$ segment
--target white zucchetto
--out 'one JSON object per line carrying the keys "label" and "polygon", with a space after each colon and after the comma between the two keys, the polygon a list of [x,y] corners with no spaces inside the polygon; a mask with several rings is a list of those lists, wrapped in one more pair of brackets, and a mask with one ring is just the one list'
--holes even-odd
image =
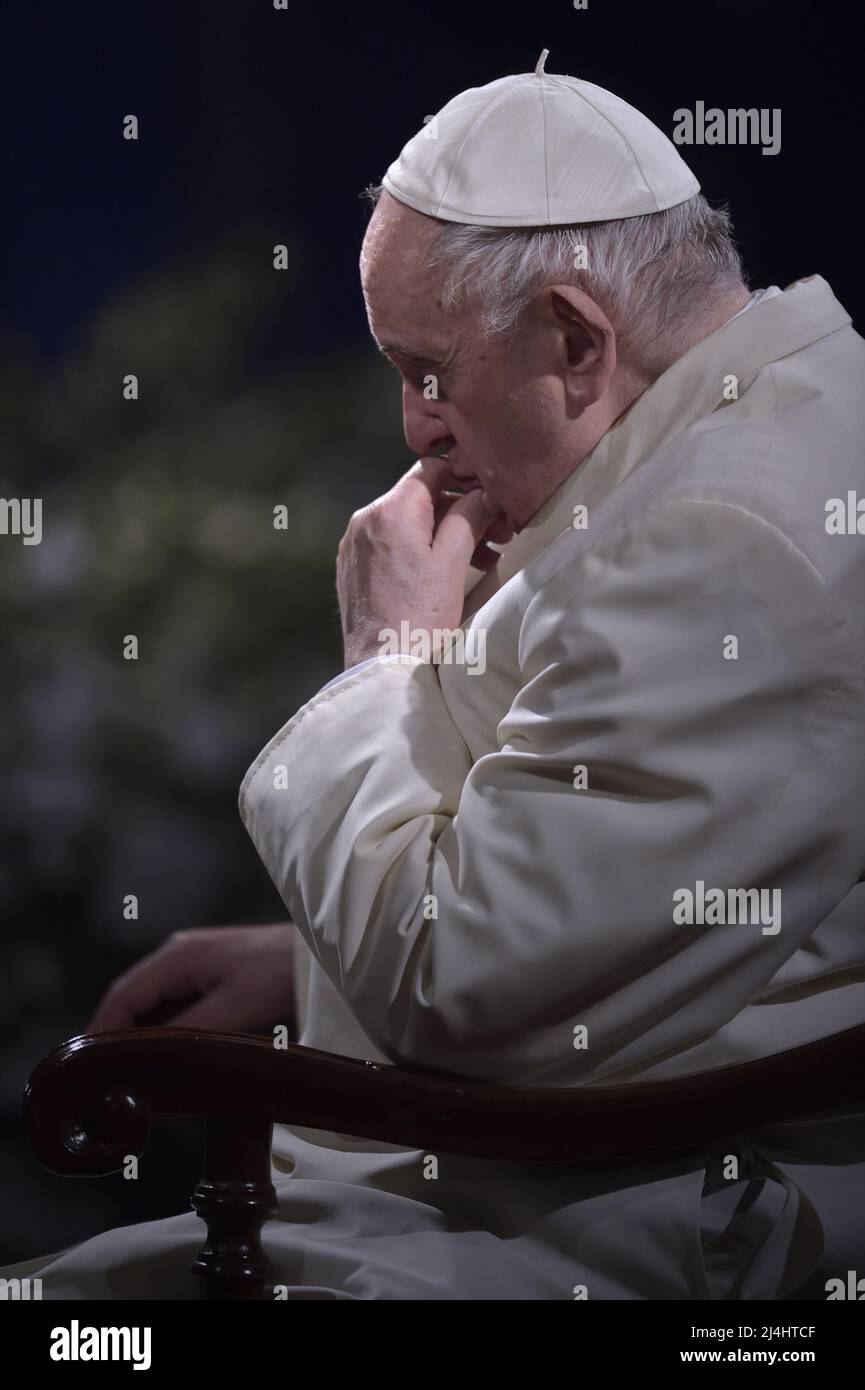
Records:
{"label": "white zucchetto", "polygon": [[405,146],[382,178],[383,187],[396,199],[422,213],[451,222],[502,227],[567,225],[623,218],[665,210],[694,196],[701,186],[668,137],[639,111],[602,87],[571,77],[545,73],[545,49],[534,72],[504,77],[480,87],[467,89],[448,102]]}

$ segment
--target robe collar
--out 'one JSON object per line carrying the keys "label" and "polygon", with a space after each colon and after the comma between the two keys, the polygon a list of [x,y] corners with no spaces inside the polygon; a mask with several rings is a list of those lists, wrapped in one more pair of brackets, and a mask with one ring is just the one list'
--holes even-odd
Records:
{"label": "robe collar", "polygon": [[611,427],[584,461],[565,479],[518,535],[506,546],[494,572],[481,575],[470,569],[463,622],[572,524],[576,505],[596,506],[633,471],[691,425],[727,403],[723,395],[725,375],[735,374],[741,394],[764,366],[802,349],[852,322],[824,277],[813,275],[790,284],[782,294],[773,296],[731,319],[688,350],[651,384]]}

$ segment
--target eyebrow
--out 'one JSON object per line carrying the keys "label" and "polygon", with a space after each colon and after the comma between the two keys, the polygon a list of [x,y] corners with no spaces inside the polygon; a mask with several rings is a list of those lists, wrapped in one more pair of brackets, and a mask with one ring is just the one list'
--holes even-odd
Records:
{"label": "eyebrow", "polygon": [[385,356],[396,356],[411,362],[433,365],[444,365],[445,356],[414,346],[395,344],[385,344],[376,342],[379,353]]}

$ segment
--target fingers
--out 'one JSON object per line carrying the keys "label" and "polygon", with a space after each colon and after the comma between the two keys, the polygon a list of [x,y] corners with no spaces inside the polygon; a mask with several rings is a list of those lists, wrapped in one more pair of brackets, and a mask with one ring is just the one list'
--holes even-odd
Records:
{"label": "fingers", "polygon": [[[484,542],[491,542],[502,545],[506,544],[514,537],[515,529],[502,512],[495,516],[490,518],[490,524],[484,536]],[[449,512],[451,508],[464,494],[445,492],[439,498],[435,506],[436,525],[438,526],[445,515]]]}
{"label": "fingers", "polygon": [[246,1031],[251,1027],[248,1000],[239,1000],[230,983],[214,990],[185,1008],[180,1009],[176,1014],[165,1019],[164,1026],[209,1029],[221,1031]]}
{"label": "fingers", "polygon": [[474,491],[480,492],[481,486],[478,480],[462,478],[453,472],[448,459],[426,456],[417,460],[397,484],[394,490],[402,495],[408,502],[419,502],[428,505],[431,500],[434,506],[444,499],[448,489],[458,491],[457,496]]}
{"label": "fingers", "polygon": [[501,513],[491,513],[485,494],[477,489],[457,499],[448,509],[436,531],[433,541],[433,551],[448,557],[452,562],[465,564],[474,563],[473,556],[477,554],[482,562],[478,568],[488,568],[497,562],[498,554],[487,547],[481,549],[481,542],[495,538],[490,534],[493,527],[497,527],[496,541],[509,539],[513,533]]}
{"label": "fingers", "polygon": [[438,547],[451,560],[475,563],[471,556],[477,554],[477,568],[489,568],[497,562],[497,552],[486,546],[480,546],[481,541],[505,544],[513,538],[514,527],[504,514],[492,507],[478,480],[461,478],[452,471],[448,459],[430,456],[418,459],[391,491],[417,515],[430,514],[433,522],[431,544]]}
{"label": "fingers", "polygon": [[470,562],[473,568],[486,572],[493,568],[498,562],[501,557],[500,552],[490,547],[483,541],[473,552]]}
{"label": "fingers", "polygon": [[161,948],[118,978],[106,993],[85,1029],[89,1033],[119,1030],[133,1027],[137,1018],[167,1000],[189,997],[200,993],[199,975],[201,948],[199,943],[192,943],[184,933],[177,933]]}
{"label": "fingers", "polygon": [[407,512],[422,517],[432,509],[433,515],[442,498],[446,488],[455,484],[447,460],[429,457],[418,460],[393,487],[388,497],[396,504]]}
{"label": "fingers", "polygon": [[423,487],[435,501],[446,487],[464,487],[467,480],[461,480],[453,473],[448,459],[431,456],[424,456],[416,461],[403,477],[402,482],[408,488]]}
{"label": "fingers", "polygon": [[491,541],[497,544],[507,544],[515,534],[513,526],[501,512],[492,521],[484,537],[484,541]]}

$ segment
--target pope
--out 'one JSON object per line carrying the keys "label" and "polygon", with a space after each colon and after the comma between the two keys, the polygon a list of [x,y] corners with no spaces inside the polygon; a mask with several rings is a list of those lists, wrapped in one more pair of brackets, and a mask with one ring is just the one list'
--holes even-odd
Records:
{"label": "pope", "polygon": [[[341,1054],[532,1086],[578,1087],[689,1075],[792,1048],[865,1020],[861,806],[865,800],[864,544],[826,533],[826,500],[865,491],[865,345],[827,282],[815,273],[790,285],[748,289],[727,214],[711,207],[674,144],[636,109],[594,83],[546,72],[544,54],[535,69],[459,93],[416,132],[375,188],[359,265],[372,338],[396,371],[412,465],[393,488],[350,518],[336,561],[346,668],[276,731],[243,779],[239,805],[245,825],[290,914],[290,925],[183,934],[113,988],[91,1026],[122,1027],[161,1002],[191,996],[172,1022],[247,1027],[293,985],[301,1044]],[[736,1163],[728,1153],[589,1176],[441,1154],[433,1181],[422,1151],[279,1126],[273,1152],[280,1208],[263,1241],[291,1298],[412,1299],[779,1299],[811,1279],[840,1279],[865,1266],[865,1114],[835,1119],[736,1137]],[[48,1297],[196,1297],[190,1268],[203,1234],[191,1215],[110,1232],[30,1266]],[[699,881],[726,893],[783,892],[781,930],[728,932],[674,920],[676,889]],[[458,630],[485,634],[485,670],[382,645],[380,635]]]}

